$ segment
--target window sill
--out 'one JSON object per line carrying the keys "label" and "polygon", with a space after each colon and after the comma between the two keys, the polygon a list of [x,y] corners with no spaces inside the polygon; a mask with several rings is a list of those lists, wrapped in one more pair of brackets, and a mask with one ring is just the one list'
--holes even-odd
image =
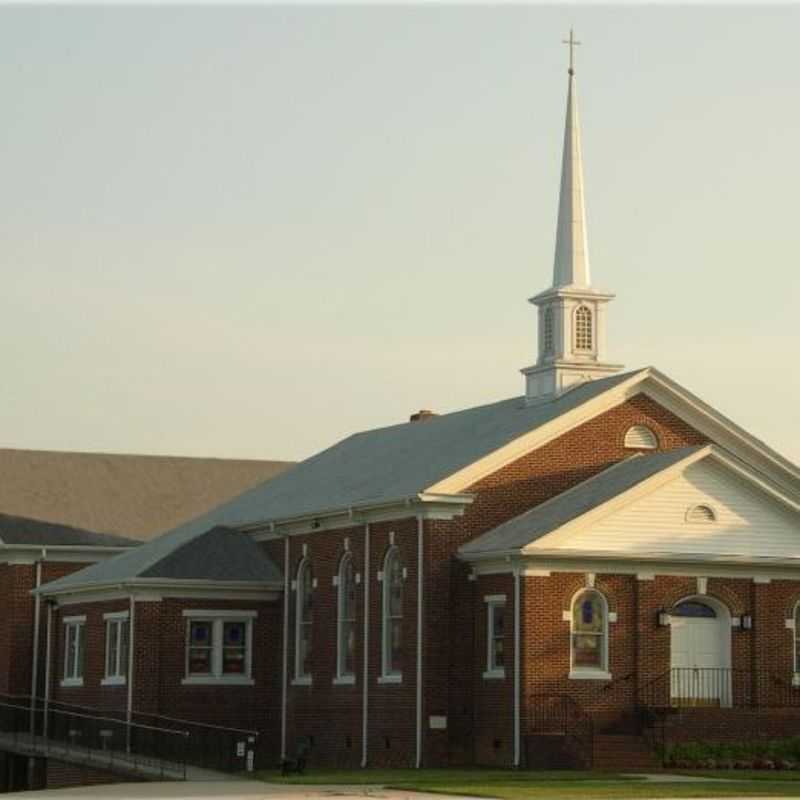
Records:
{"label": "window sill", "polygon": [[348,685],[355,685],[355,675],[344,675],[342,676],[338,676],[333,679],[332,684],[336,686],[339,685],[345,686]]}
{"label": "window sill", "polygon": [[493,670],[489,670],[485,671],[482,675],[483,679],[488,680],[498,680],[505,679],[506,675],[504,669],[497,669]]}
{"label": "window sill", "polygon": [[185,677],[181,682],[182,685],[202,685],[225,686],[252,686],[256,683],[253,679],[245,676],[237,676],[230,675],[228,676],[195,676]]}
{"label": "window sill", "polygon": [[65,678],[60,682],[60,686],[65,688],[72,687],[82,687],[84,684],[83,678]]}
{"label": "window sill", "polygon": [[390,674],[388,675],[383,675],[378,677],[377,682],[379,684],[402,684],[402,674]]}
{"label": "window sill", "polygon": [[112,677],[107,677],[101,680],[101,686],[125,686],[127,682],[125,677],[121,676],[110,676]]}
{"label": "window sill", "polygon": [[577,669],[570,671],[568,678],[572,680],[596,680],[609,681],[612,679],[612,675],[607,671],[596,669]]}
{"label": "window sill", "polygon": [[312,676],[302,676],[300,677],[296,677],[292,679],[291,684],[294,686],[312,686]]}

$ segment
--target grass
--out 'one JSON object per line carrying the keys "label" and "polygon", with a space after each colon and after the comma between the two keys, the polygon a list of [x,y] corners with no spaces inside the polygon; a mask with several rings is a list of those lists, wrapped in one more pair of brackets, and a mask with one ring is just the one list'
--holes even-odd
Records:
{"label": "grass", "polygon": [[304,776],[281,777],[277,771],[262,771],[255,774],[258,779],[278,783],[316,785],[379,785],[394,789],[514,800],[559,799],[593,800],[616,799],[747,797],[768,796],[800,797],[800,773],[704,770],[684,774],[693,776],[725,778],[727,782],[652,783],[613,773],[592,771],[458,770],[311,770]]}

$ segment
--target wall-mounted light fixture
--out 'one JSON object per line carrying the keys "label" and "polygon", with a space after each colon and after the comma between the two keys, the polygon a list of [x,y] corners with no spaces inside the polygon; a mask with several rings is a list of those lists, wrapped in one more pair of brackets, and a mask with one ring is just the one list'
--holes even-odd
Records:
{"label": "wall-mounted light fixture", "polygon": [[657,613],[657,625],[660,627],[666,627],[670,625],[670,616],[667,610],[661,608]]}
{"label": "wall-mounted light fixture", "polygon": [[741,616],[741,628],[744,630],[751,630],[753,625],[753,620],[751,615],[746,614]]}

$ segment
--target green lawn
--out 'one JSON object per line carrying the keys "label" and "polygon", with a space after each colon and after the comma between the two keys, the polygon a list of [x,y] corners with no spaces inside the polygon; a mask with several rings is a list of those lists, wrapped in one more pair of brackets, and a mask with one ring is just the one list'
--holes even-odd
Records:
{"label": "green lawn", "polygon": [[741,796],[800,796],[800,773],[743,771],[701,771],[683,774],[725,778],[726,782],[651,783],[613,773],[569,771],[452,770],[315,770],[311,768],[306,776],[282,778],[278,772],[266,771],[256,773],[256,777],[265,781],[295,784],[379,785],[394,789],[497,798],[504,800],[526,800],[530,798],[566,799],[621,798],[703,798]]}

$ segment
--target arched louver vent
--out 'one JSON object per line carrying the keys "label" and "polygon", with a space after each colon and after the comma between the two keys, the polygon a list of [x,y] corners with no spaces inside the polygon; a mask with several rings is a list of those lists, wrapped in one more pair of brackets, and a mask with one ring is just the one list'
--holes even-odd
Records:
{"label": "arched louver vent", "polygon": [[686,516],[686,521],[690,523],[697,523],[706,524],[716,522],[716,515],[713,509],[706,505],[698,505],[689,509]]}
{"label": "arched louver vent", "polygon": [[625,435],[625,447],[631,449],[656,449],[658,445],[657,439],[654,433],[649,427],[642,425],[637,425],[630,428]]}

